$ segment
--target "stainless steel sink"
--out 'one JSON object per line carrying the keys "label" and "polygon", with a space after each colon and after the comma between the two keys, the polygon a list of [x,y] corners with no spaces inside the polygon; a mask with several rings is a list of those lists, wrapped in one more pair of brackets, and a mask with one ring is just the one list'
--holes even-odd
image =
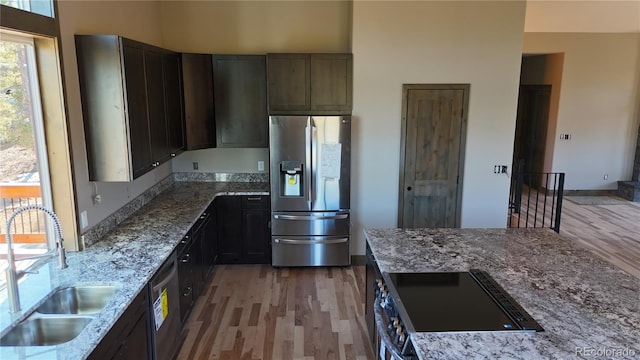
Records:
{"label": "stainless steel sink", "polygon": [[76,286],[72,287],[61,288],[55,291],[48,296],[42,305],[35,310],[42,314],[94,314],[100,312],[111,298],[114,296],[116,290],[114,286]]}
{"label": "stainless steel sink", "polygon": [[71,340],[77,336],[92,319],[92,317],[84,316],[58,316],[54,317],[44,317],[27,319],[14,327],[5,335],[0,340],[0,346],[43,346],[60,344]]}

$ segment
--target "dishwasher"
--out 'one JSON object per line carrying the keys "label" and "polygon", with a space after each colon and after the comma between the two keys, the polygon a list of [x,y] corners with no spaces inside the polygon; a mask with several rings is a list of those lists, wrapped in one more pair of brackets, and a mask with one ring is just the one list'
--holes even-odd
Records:
{"label": "dishwasher", "polygon": [[151,303],[151,318],[153,333],[154,335],[152,339],[153,354],[152,358],[156,360],[164,360],[173,359],[177,349],[181,324],[180,319],[180,301],[178,271],[177,260],[177,253],[175,250],[157,272],[151,280],[149,288]]}

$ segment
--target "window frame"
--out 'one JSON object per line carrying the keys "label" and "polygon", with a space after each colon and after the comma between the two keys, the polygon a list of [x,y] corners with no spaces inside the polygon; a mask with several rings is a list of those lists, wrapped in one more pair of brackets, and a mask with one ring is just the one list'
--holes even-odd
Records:
{"label": "window frame", "polygon": [[0,4],[0,37],[9,34],[28,35],[33,37],[36,63],[42,110],[49,174],[53,210],[61,221],[65,248],[72,251],[82,250],[77,217],[76,184],[73,171],[72,152],[69,130],[69,120],[66,110],[67,106],[64,74],[61,69],[63,64],[58,14],[58,0],[52,0],[54,18]]}
{"label": "window frame", "polygon": [[[8,33],[4,32],[0,38],[0,41],[9,42],[27,46],[27,62],[28,84],[30,91],[30,100],[33,118],[31,120],[32,128],[34,139],[35,153],[39,175],[39,179],[42,205],[49,208],[53,208],[53,204],[51,184],[44,123],[44,115],[40,96],[41,92],[36,58],[35,43],[34,37],[28,34]],[[48,249],[55,249],[54,229],[52,223],[47,218],[46,225],[46,241]]]}

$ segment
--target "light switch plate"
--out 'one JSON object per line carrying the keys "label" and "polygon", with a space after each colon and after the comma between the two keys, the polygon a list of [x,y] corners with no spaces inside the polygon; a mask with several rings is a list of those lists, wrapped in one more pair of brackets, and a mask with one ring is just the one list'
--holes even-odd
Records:
{"label": "light switch plate", "polygon": [[88,226],[88,220],[87,213],[86,211],[82,211],[81,214],[81,228],[84,229]]}
{"label": "light switch plate", "polygon": [[264,171],[264,161],[258,161],[258,171]]}

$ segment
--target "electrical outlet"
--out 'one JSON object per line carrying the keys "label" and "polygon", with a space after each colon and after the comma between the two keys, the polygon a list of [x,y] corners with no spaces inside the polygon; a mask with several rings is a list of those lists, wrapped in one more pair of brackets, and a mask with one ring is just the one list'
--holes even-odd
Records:
{"label": "electrical outlet", "polygon": [[264,171],[264,161],[258,161],[258,171]]}
{"label": "electrical outlet", "polygon": [[199,166],[198,162],[194,162],[192,163],[193,165],[193,170],[198,170]]}

